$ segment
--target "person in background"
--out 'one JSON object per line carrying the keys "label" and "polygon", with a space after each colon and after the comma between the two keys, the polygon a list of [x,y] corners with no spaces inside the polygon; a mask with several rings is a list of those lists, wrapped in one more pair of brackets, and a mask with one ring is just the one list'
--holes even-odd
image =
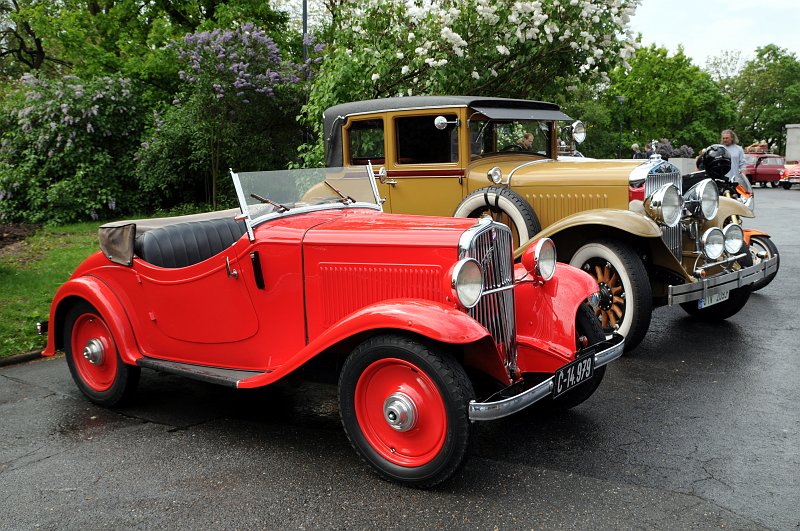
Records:
{"label": "person in background", "polygon": [[631,145],[631,149],[633,153],[632,159],[644,159],[646,158],[645,154],[641,152],[639,145],[635,143]]}
{"label": "person in background", "polygon": [[731,159],[731,170],[725,175],[733,180],[737,180],[742,171],[746,166],[744,150],[738,144],[738,137],[731,129],[724,129],[721,134],[721,142],[728,152]]}
{"label": "person in background", "polygon": [[650,143],[646,143],[648,144],[645,144],[645,149],[644,158],[649,159],[654,153],[652,146]]}
{"label": "person in background", "polygon": [[534,136],[531,132],[526,132],[523,137],[518,140],[517,145],[520,150],[525,151],[530,151],[534,140]]}

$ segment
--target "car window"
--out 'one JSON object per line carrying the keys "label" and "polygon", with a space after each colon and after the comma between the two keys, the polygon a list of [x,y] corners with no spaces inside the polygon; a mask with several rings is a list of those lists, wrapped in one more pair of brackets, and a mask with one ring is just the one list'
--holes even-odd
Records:
{"label": "car window", "polygon": [[384,128],[382,119],[371,119],[352,122],[348,130],[350,154],[350,163],[354,165],[365,165],[370,161],[374,164],[383,164],[385,160],[384,143]]}
{"label": "car window", "polygon": [[753,164],[756,162],[757,158],[756,156],[750,155],[745,155],[745,162],[748,164]]}
{"label": "car window", "polygon": [[488,120],[484,118],[473,118],[470,122],[470,136],[471,156],[476,157],[487,154],[500,153],[529,153],[550,157],[551,141],[550,122],[533,120]]}
{"label": "car window", "polygon": [[445,163],[458,161],[458,129],[457,116],[453,114],[443,114],[448,122],[444,130],[437,129],[434,124],[435,115],[429,115],[414,117],[399,117],[394,120],[397,133],[397,164]]}
{"label": "car window", "polygon": [[763,163],[767,164],[772,165],[782,165],[785,163],[784,162],[782,158],[772,157],[773,158],[769,158]]}

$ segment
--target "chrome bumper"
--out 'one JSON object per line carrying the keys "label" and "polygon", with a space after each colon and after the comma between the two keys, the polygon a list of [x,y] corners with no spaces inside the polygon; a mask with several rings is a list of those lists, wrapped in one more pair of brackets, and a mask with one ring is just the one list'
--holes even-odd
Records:
{"label": "chrome bumper", "polygon": [[[468,413],[471,421],[481,421],[498,419],[515,413],[552,394],[554,375],[544,381],[531,388],[510,397],[492,401],[497,394],[483,402],[471,401],[468,407]],[[611,338],[586,349],[600,349],[593,354],[595,368],[603,366],[620,357],[624,350],[624,337],[616,333]]]}
{"label": "chrome bumper", "polygon": [[668,287],[668,305],[673,305],[681,303],[695,301],[713,294],[722,293],[751,284],[776,271],[778,267],[778,257],[774,256],[755,265],[740,270],[702,279],[698,281]]}

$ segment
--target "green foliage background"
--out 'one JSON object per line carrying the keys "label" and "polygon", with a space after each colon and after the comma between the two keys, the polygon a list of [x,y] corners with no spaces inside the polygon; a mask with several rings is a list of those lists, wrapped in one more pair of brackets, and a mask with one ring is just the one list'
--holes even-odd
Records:
{"label": "green foliage background", "polygon": [[[588,138],[580,148],[585,155],[601,158],[630,155],[629,145],[660,138],[695,150],[718,141],[720,129],[736,129],[743,145],[762,139],[777,153],[785,149],[785,123],[800,123],[800,64],[795,54],[772,45],[758,48],[749,61],[726,51],[701,69],[680,50],[673,55],[655,46],[636,48],[626,23],[637,2],[626,0],[566,2],[518,2],[510,0],[450,0],[446,2],[383,0],[345,0],[326,3],[311,25],[311,35],[305,46],[296,13],[268,0],[187,0],[143,2],[139,0],[77,0],[69,3],[22,0],[0,3],[0,220],[58,223],[146,214],[162,209],[200,209],[232,202],[226,168],[249,170],[320,164],[323,159],[322,112],[329,106],[358,99],[415,94],[468,94],[556,101],[570,115],[587,123]],[[242,42],[228,41],[218,64],[203,64],[200,82],[188,80],[185,50],[192,37],[236,31],[250,27],[264,32],[275,45],[283,78],[270,80],[271,93],[257,92],[257,83],[242,91],[239,72],[276,60],[269,50],[241,60]]]}

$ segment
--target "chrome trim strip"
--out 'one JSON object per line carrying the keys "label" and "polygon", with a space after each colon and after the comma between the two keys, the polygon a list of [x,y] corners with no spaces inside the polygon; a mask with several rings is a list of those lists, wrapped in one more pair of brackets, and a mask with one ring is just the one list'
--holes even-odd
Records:
{"label": "chrome trim strip", "polygon": [[778,266],[778,256],[773,257],[758,264],[742,269],[693,282],[668,287],[668,305],[673,305],[681,303],[694,301],[715,294],[746,286],[763,278],[776,271]]}
{"label": "chrome trim strip", "polygon": [[[554,375],[534,387],[512,397],[492,402],[481,402],[471,401],[468,406],[468,413],[470,421],[482,421],[499,419],[517,412],[552,394]],[[611,339],[604,342],[610,344],[607,348],[594,354],[595,368],[603,366],[621,356],[624,350],[624,337],[616,333]]]}
{"label": "chrome trim strip", "polygon": [[551,158],[546,158],[542,159],[530,161],[525,162],[514,168],[510,171],[507,178],[500,183],[507,185],[510,183],[512,177],[516,171],[520,169],[531,165],[536,164],[551,162],[555,162],[555,160]]}

